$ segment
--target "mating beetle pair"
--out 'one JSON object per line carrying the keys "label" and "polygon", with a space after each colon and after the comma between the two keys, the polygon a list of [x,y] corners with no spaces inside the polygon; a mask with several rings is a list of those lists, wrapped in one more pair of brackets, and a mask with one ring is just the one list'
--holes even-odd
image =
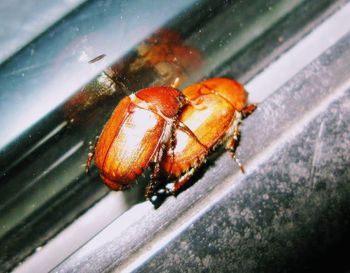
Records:
{"label": "mating beetle pair", "polygon": [[[153,202],[157,200],[158,194],[175,194],[182,188],[195,172],[204,162],[208,155],[217,145],[224,144],[235,160],[235,150],[238,144],[241,123],[243,119],[254,111],[256,107],[254,104],[247,105],[247,94],[242,85],[233,80],[224,78],[212,78],[192,85],[184,89],[182,93],[176,89],[169,87],[154,87],[143,89],[121,100],[103,129],[95,148],[95,162],[101,177],[107,186],[114,190],[123,190],[129,188],[131,183],[149,167],[152,169],[151,180],[145,191],[145,197]],[[87,167],[91,164],[93,153],[89,157]],[[175,181],[169,184],[164,181]]]}

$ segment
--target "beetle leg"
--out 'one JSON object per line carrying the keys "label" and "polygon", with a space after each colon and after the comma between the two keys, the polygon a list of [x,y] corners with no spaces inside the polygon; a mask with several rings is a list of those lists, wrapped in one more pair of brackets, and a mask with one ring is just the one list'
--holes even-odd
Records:
{"label": "beetle leg", "polygon": [[170,183],[169,183],[165,186],[166,188],[167,193],[172,195],[176,195],[177,192],[188,182],[195,172],[196,168],[191,168],[191,169],[181,176],[177,181]]}
{"label": "beetle leg", "polygon": [[[171,159],[171,169],[170,174],[171,172],[172,171],[175,157],[175,152],[176,142],[177,144],[176,139],[176,135],[173,135],[170,140],[170,144],[168,150],[169,155],[170,153]],[[169,174],[167,178],[165,179],[169,179],[171,175]],[[175,125],[178,127],[179,127],[179,122]]]}
{"label": "beetle leg", "polygon": [[160,148],[154,160],[151,165],[152,172],[150,176],[150,182],[147,186],[145,190],[145,198],[149,199],[150,200],[154,195],[155,197],[155,193],[158,189],[160,184],[161,184],[161,180],[157,179],[159,178],[160,168],[160,163],[163,157],[163,153],[166,149],[166,144],[162,143]]}
{"label": "beetle leg", "polygon": [[[153,205],[157,208],[159,205],[169,193],[167,189],[163,187],[159,187],[159,185],[165,181],[157,179],[159,177],[160,169],[160,162],[163,156],[161,151],[161,153],[157,155],[158,161],[157,158],[155,163],[154,161],[153,171],[151,175],[151,181],[147,187],[146,186],[145,197],[149,200],[150,200]],[[174,134],[172,134],[170,141],[168,149],[165,144],[163,147],[163,151],[169,150],[172,155],[172,158],[174,158],[174,152],[176,144],[176,139]],[[178,125],[177,123],[175,127],[179,126]]]}
{"label": "beetle leg", "polygon": [[239,159],[237,157],[234,151],[230,150],[229,151],[231,155],[231,156],[239,167],[241,172],[244,173],[245,173],[245,171],[244,167],[241,163]]}
{"label": "beetle leg", "polygon": [[[155,164],[153,168],[153,171],[151,175],[151,182],[147,187],[145,193],[145,197],[155,204],[158,200],[158,196],[166,194],[176,194],[177,191],[185,185],[192,176],[195,171],[196,167],[191,168],[191,169],[179,178],[176,182],[167,184],[164,188],[159,189],[159,185],[164,182],[157,179],[159,177],[160,169],[160,163],[163,157],[163,151],[169,150],[173,158],[175,157],[174,152],[176,145],[176,137],[173,131],[170,141],[170,145],[166,148],[166,144],[162,144],[162,146],[158,153],[154,162]],[[207,155],[209,151],[208,147],[207,147],[202,143],[200,141],[190,128],[189,128],[182,122],[178,121],[174,127],[175,128],[180,130],[184,132],[189,136],[195,139],[196,142],[202,146],[205,150]],[[201,164],[196,164],[197,167]]]}
{"label": "beetle leg", "polygon": [[236,125],[233,131],[233,133],[232,137],[229,138],[226,144],[226,149],[230,151],[235,151],[239,144],[240,138],[240,123]]}
{"label": "beetle leg", "polygon": [[158,179],[160,167],[159,166],[159,162],[157,163],[156,161],[152,167],[151,165],[152,171],[150,178],[151,179],[145,190],[145,198],[150,200],[153,197],[156,190],[159,184],[160,183]]}
{"label": "beetle leg", "polygon": [[256,110],[257,106],[256,104],[250,104],[246,106],[242,109],[241,114],[242,112],[242,117],[245,118],[249,116],[251,114]]}
{"label": "beetle leg", "polygon": [[[240,121],[234,129],[233,136],[228,140],[226,144],[226,148],[229,152],[231,156],[239,167],[242,173],[245,173],[245,170],[239,159],[237,157],[235,153],[236,149],[238,146],[240,139],[240,125]],[[250,104],[243,108],[241,112],[240,113],[242,114],[242,118],[245,118],[255,111],[256,107],[257,108],[256,104]]]}
{"label": "beetle leg", "polygon": [[232,137],[228,139],[227,143],[226,144],[226,150],[228,150],[231,156],[235,161],[239,167],[242,173],[245,173],[245,171],[244,167],[236,156],[235,151],[238,146],[240,138],[240,124],[238,124],[234,129],[234,131]]}
{"label": "beetle leg", "polygon": [[[185,173],[176,181],[172,183],[169,183],[165,186],[167,194],[176,195],[179,190],[188,182],[195,172],[198,167],[201,166],[202,162],[205,160],[205,156],[209,153],[209,148],[200,141],[190,128],[187,127],[184,123],[180,122],[179,121],[178,129],[182,131],[192,138],[206,150],[205,155],[196,162],[192,168],[191,168]],[[175,144],[173,148],[174,149],[175,149],[176,143]]]}

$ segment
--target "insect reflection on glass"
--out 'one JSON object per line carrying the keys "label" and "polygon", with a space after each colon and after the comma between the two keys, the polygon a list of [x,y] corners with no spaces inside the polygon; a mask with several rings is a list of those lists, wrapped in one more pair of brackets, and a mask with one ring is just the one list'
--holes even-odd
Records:
{"label": "insect reflection on glass", "polygon": [[[109,100],[114,99],[122,94],[128,94],[129,90],[136,90],[140,88],[140,83],[146,84],[146,86],[171,86],[174,82],[178,85],[184,82],[188,77],[192,73],[200,68],[202,61],[202,56],[199,50],[186,44],[179,33],[173,30],[167,29],[160,29],[143,42],[136,47],[135,51],[107,68],[99,75],[76,94],[64,105],[64,114],[67,120],[73,123],[79,123],[88,120],[87,114],[95,109],[97,105]],[[105,58],[105,53],[97,56],[92,56],[88,63],[93,64]]]}

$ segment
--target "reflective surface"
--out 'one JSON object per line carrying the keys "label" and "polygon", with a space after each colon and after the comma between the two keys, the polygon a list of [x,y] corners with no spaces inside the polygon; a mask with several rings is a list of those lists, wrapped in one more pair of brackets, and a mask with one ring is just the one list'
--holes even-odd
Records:
{"label": "reflective surface", "polygon": [[0,34],[0,45],[1,49],[0,56],[0,63],[1,63],[11,56],[37,36],[47,29],[51,25],[59,21],[62,17],[82,3],[86,0],[70,0],[66,1],[54,0],[32,0],[24,2],[17,0],[13,0],[11,1],[1,1],[0,6],[1,25]]}
{"label": "reflective surface", "polygon": [[[241,1],[171,1],[133,1],[89,1],[64,18],[0,66],[0,123],[3,129],[0,133],[0,199],[0,242],[5,251],[1,253],[0,262],[3,270],[10,268],[51,238],[74,220],[108,192],[97,176],[96,170],[92,170],[91,176],[85,176],[84,169],[87,155],[103,125],[121,97],[140,88],[156,84],[173,84],[178,78],[181,87],[205,77],[223,75],[236,78],[244,82],[261,70],[268,63],[301,37],[305,32],[298,33],[299,29],[321,14],[333,1],[322,1],[304,6],[305,1]],[[135,203],[143,201],[143,186],[147,178],[132,190],[115,196],[120,202],[115,218]],[[165,31],[166,35],[159,38],[159,31]],[[275,90],[262,90],[270,93]],[[170,36],[171,43],[166,40]],[[259,97],[266,97],[268,93]]]}
{"label": "reflective surface", "polygon": [[[6,251],[2,252],[0,259],[4,269],[16,263],[50,238],[108,192],[92,172],[90,177],[85,175],[84,166],[89,149],[110,113],[124,93],[118,90],[101,103],[94,94],[90,108],[83,113],[80,120],[72,118],[67,111],[76,105],[74,94],[84,85],[109,65],[118,61],[129,52],[136,54],[135,46],[186,8],[190,7],[194,2],[188,1],[178,1],[166,4],[161,1],[132,1],[89,1],[71,13],[1,65],[0,70],[0,106],[1,112],[0,123],[3,128],[0,134],[0,196],[2,201],[0,205],[0,241]],[[132,204],[140,198],[129,198],[138,193],[136,188],[134,193],[126,193],[127,199],[124,204]],[[102,54],[106,55],[103,59],[90,63],[88,62]],[[126,206],[121,206],[119,213],[124,210]]]}
{"label": "reflective surface", "polygon": [[[344,251],[349,243],[350,213],[349,205],[350,195],[349,172],[350,152],[349,137],[350,61],[350,30],[347,26],[346,31],[338,36],[338,40],[295,75],[291,74],[289,80],[258,106],[257,112],[244,121],[241,144],[238,151],[248,170],[243,176],[227,154],[220,156],[206,171],[192,187],[175,198],[170,198],[156,211],[145,203],[133,208],[115,221],[57,268],[53,272],[164,272],[193,272],[318,272],[326,269],[333,272],[349,272],[348,252]],[[345,8],[320,27],[299,43],[307,43],[311,36],[314,42],[323,38],[331,28],[334,36],[340,23],[346,21],[350,8],[349,3]],[[282,64],[292,56],[301,57],[304,52],[298,50],[298,43],[257,77],[271,79],[273,66]],[[295,60],[289,65],[298,65],[303,61]],[[247,85],[254,85],[256,78]],[[133,223],[129,218],[138,218]]]}

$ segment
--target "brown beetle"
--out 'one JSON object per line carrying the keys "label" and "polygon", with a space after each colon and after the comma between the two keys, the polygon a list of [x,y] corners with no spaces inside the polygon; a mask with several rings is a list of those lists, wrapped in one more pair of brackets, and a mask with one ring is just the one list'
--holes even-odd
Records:
{"label": "brown beetle", "polygon": [[[224,78],[212,78],[190,86],[185,89],[183,93],[190,102],[183,109],[179,118],[179,124],[188,128],[195,136],[177,128],[175,134],[175,147],[168,149],[165,157],[161,163],[161,168],[164,175],[169,178],[176,178],[175,183],[170,183],[166,186],[168,193],[175,194],[190,178],[198,167],[203,164],[209,152],[213,150],[218,144],[225,144],[227,149],[239,165],[242,171],[244,171],[242,166],[235,157],[235,150],[238,144],[241,120],[252,113],[256,108],[255,104],[247,105],[247,93],[242,85],[233,80]],[[156,200],[156,196],[152,198]]]}
{"label": "brown beetle", "polygon": [[150,163],[154,163],[151,178],[151,182],[147,189],[146,194],[147,198],[153,194],[153,189],[157,182],[156,179],[158,175],[160,162],[163,157],[167,143],[171,142],[171,139],[177,126],[178,115],[185,103],[185,97],[178,90],[168,87],[155,87],[143,89],[121,100],[103,129],[95,148],[95,154],[90,154],[87,164],[87,171],[94,155],[95,157],[95,163],[105,184],[113,190],[123,190],[130,187],[130,183],[143,173]]}

